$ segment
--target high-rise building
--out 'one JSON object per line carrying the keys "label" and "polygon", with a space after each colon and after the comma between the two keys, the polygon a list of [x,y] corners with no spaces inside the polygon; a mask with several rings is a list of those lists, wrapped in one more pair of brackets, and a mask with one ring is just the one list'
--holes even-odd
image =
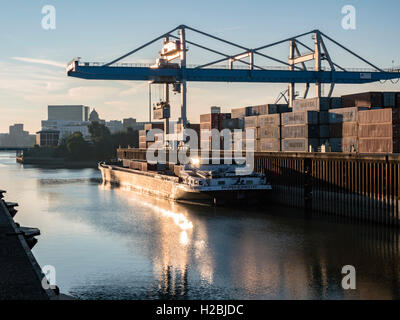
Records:
{"label": "high-rise building", "polygon": [[48,105],[48,120],[69,121],[88,121],[89,111],[89,107],[82,105]]}

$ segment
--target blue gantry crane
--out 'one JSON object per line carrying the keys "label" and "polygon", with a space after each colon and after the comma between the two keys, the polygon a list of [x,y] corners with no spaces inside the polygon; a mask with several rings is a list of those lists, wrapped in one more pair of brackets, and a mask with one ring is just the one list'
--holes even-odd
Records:
{"label": "blue gantry crane", "polygon": [[[381,69],[336,41],[319,30],[315,30],[269,44],[252,49],[185,25],[181,25],[108,63],[83,62],[78,58],[73,59],[67,66],[67,76],[87,79],[147,81],[164,84],[164,101],[159,105],[162,112],[158,112],[158,119],[169,119],[169,85],[173,86],[173,91],[181,93],[181,123],[186,127],[186,97],[188,81],[216,82],[277,83],[288,83],[288,101],[291,107],[295,98],[295,85],[300,82],[305,84],[304,98],[306,98],[311,84],[315,84],[315,97],[321,97],[321,84],[330,84],[328,98],[332,95],[335,84],[362,84],[388,80],[393,81],[400,81],[400,69],[393,68],[387,69]],[[155,65],[119,63],[123,59],[160,40],[163,40],[163,46]],[[370,67],[370,69],[353,69],[345,68],[335,63],[328,51],[327,46],[328,41],[344,50]],[[227,54],[189,40],[186,36],[188,30],[240,50],[237,54]],[[187,65],[187,44],[221,56],[218,60],[195,66]],[[287,62],[264,53],[264,50],[274,47],[283,43],[289,43],[289,58]],[[279,63],[281,67],[266,67],[256,64],[256,59],[266,59]],[[301,37],[312,35],[313,45],[306,45]],[[310,68],[305,64],[310,61],[314,61],[314,66]],[[240,63],[246,67],[239,68],[236,63]],[[303,54],[300,49],[307,51]],[[172,62],[179,59],[179,63]],[[227,64],[221,66],[222,61]]]}

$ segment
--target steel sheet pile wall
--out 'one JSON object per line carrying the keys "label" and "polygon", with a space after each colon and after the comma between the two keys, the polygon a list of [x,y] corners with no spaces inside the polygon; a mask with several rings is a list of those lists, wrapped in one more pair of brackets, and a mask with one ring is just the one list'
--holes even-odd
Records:
{"label": "steel sheet pile wall", "polygon": [[274,189],[271,199],[285,205],[290,205],[359,221],[367,221],[378,224],[400,227],[399,207],[400,191],[400,156],[374,156],[345,154],[341,155],[322,154],[270,153],[268,154],[257,154],[255,160],[255,171],[265,172]]}
{"label": "steel sheet pile wall", "polygon": [[305,197],[304,188],[305,183],[304,166],[304,159],[297,157],[290,157],[283,153],[264,153],[262,154],[256,154],[255,159],[255,171],[264,173],[267,177],[267,179],[271,184],[273,188],[271,199],[276,202],[287,206],[302,208],[304,207],[304,195]]}
{"label": "steel sheet pile wall", "polygon": [[[281,204],[333,215],[357,221],[367,221],[377,224],[400,227],[400,155],[385,156],[373,155],[305,153],[264,152],[255,154],[255,171],[265,173],[273,188],[270,199]],[[146,150],[121,148],[117,151],[119,159],[145,159]]]}
{"label": "steel sheet pile wall", "polygon": [[359,153],[381,153],[385,154],[390,153],[400,153],[399,138],[400,116],[399,109],[389,109],[372,110],[364,111],[360,111],[359,116],[359,126],[358,130],[359,142]]}

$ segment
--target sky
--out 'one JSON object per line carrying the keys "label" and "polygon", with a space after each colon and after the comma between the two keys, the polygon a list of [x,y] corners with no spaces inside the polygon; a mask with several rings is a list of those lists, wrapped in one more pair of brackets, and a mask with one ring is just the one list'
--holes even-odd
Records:
{"label": "sky", "polygon": [[[333,0],[325,1],[303,0],[270,1],[266,0],[168,1],[115,0],[111,1],[91,0],[82,1],[70,0],[16,0],[12,1],[2,1],[0,15],[0,132],[8,132],[9,124],[24,123],[27,130],[32,132],[40,130],[40,121],[47,118],[47,104],[84,104],[96,109],[104,120],[115,120],[130,117],[143,121],[148,120],[148,84],[144,82],[85,80],[66,77],[65,67],[70,60],[79,56],[82,61],[108,62],[120,56],[175,27],[184,24],[245,46],[253,48],[312,30],[319,29],[381,68],[400,64],[400,22],[398,18],[400,4],[398,0],[375,1],[371,0]],[[283,84],[188,83],[188,119],[193,122],[199,122],[199,114],[208,113],[212,105],[221,106],[224,112],[236,107],[274,102],[279,93],[288,86]],[[371,90],[400,90],[400,84],[377,83],[359,86],[345,85],[336,87],[334,95]],[[121,62],[152,63],[156,59],[161,48],[161,41]],[[328,43],[328,49],[333,60],[345,67],[368,67]],[[342,27],[342,8],[346,5],[353,5],[356,10],[356,30],[347,30]],[[53,5],[56,10],[55,30],[42,29],[42,8],[46,5]],[[215,60],[217,57],[189,46],[188,64],[197,64]],[[238,51],[188,32],[187,38],[212,48],[232,54]],[[288,57],[288,43],[265,53],[286,61]],[[179,114],[179,96],[172,96],[172,117],[176,119]],[[153,101],[161,98],[161,89],[153,85]],[[255,61],[262,66],[278,65],[269,60]],[[311,44],[312,38],[304,36],[304,42]],[[297,85],[301,94],[304,85]],[[328,92],[329,88],[325,86],[323,91]]]}

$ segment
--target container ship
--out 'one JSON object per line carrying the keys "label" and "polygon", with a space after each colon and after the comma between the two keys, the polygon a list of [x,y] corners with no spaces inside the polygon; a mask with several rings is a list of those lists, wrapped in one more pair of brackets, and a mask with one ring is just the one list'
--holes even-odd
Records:
{"label": "container ship", "polygon": [[203,203],[216,205],[239,201],[245,203],[252,203],[257,202],[264,198],[265,192],[272,189],[264,174],[252,172],[246,175],[238,175],[237,171],[241,166],[234,164],[208,164],[208,160],[196,158],[191,160],[189,164],[168,166],[156,165],[152,165],[143,160],[120,160],[112,162],[105,162],[99,163],[99,169],[102,175],[103,183],[115,185],[128,188],[132,190],[175,201],[193,203]]}

